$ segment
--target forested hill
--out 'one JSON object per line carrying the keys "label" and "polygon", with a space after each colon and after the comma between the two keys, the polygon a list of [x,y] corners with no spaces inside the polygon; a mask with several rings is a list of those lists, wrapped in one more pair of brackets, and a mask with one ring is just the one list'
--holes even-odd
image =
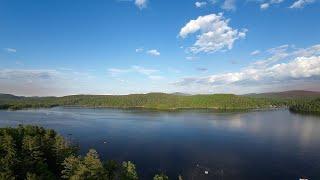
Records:
{"label": "forested hill", "polygon": [[15,100],[20,99],[23,97],[16,96],[9,94],[1,94],[0,92],[0,101],[11,100]]}
{"label": "forested hill", "polygon": [[11,109],[34,108],[62,106],[72,106],[95,107],[129,108],[144,108],[168,110],[177,109],[200,108],[211,109],[238,110],[262,108],[285,106],[290,106],[298,104],[308,104],[310,101],[320,97],[320,92],[302,91],[286,91],[286,92],[255,94],[244,95],[240,96],[231,94],[218,94],[196,95],[189,95],[178,93],[171,94],[161,93],[136,94],[124,95],[75,95],[60,97],[28,97],[16,96],[8,94],[0,94],[0,109]]}
{"label": "forested hill", "polygon": [[115,95],[76,95],[60,97],[22,97],[16,98],[16,96],[12,96],[11,98],[0,99],[0,108],[3,109],[40,108],[39,107],[68,106],[102,107],[130,108],[133,107],[161,109],[198,108],[223,109],[246,109],[263,108],[268,107],[274,103],[266,99],[240,96],[229,94],[196,95],[182,95],[159,93],[149,93],[147,94]]}
{"label": "forested hill", "polygon": [[306,102],[298,103],[291,106],[290,105],[290,110],[294,112],[303,113],[309,113],[316,114],[320,114],[320,98]]}
{"label": "forested hill", "polygon": [[311,91],[297,90],[293,90],[291,91],[275,92],[261,93],[257,94],[255,93],[243,95],[246,96],[251,97],[268,98],[313,98],[320,97],[320,92]]}

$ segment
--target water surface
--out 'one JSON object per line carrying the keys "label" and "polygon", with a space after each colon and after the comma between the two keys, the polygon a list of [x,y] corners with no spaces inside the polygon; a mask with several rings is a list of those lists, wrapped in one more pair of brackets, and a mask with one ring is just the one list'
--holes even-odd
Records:
{"label": "water surface", "polygon": [[[203,110],[192,110],[176,112],[162,112],[141,110],[102,109],[70,108],[57,107],[50,109],[24,110],[16,111],[0,111],[0,127],[15,126],[19,124],[35,124],[54,129],[67,138],[79,144],[83,155],[90,148],[95,148],[103,159],[113,159],[118,161],[131,160],[137,165],[139,175],[143,179],[151,179],[155,173],[164,172],[174,179],[180,174],[186,179],[297,179],[301,177],[312,179],[320,179],[320,117],[293,114],[286,110],[223,113],[216,113]],[[207,176],[203,171],[208,171]]]}

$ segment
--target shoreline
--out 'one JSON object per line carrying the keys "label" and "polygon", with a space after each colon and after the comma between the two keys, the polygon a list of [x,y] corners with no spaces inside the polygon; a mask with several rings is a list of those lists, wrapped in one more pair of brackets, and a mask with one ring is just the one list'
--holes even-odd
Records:
{"label": "shoreline", "polygon": [[15,111],[24,110],[48,109],[60,107],[65,108],[78,108],[99,109],[107,109],[138,110],[161,111],[168,112],[173,112],[199,110],[203,110],[215,112],[219,113],[220,112],[239,112],[260,111],[265,111],[274,110],[285,109],[289,110],[288,106],[271,107],[251,108],[229,108],[209,107],[185,107],[165,108],[156,108],[141,106],[128,106],[124,107],[118,106],[90,106],[70,105],[61,105],[61,106],[41,107],[20,108],[16,109],[6,108],[0,109],[1,110]]}

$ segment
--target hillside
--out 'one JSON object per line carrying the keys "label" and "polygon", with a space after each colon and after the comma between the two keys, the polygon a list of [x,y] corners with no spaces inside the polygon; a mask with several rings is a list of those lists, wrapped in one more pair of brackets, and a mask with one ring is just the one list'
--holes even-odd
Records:
{"label": "hillside", "polygon": [[0,100],[4,100],[2,101],[7,100],[15,100],[23,98],[22,97],[9,94],[4,94],[0,93]]}
{"label": "hillside", "polygon": [[31,97],[27,97],[16,99],[13,98],[0,101],[0,108],[5,109],[37,108],[42,107],[65,106],[74,106],[97,107],[133,108],[132,107],[159,109],[180,109],[197,108],[220,109],[249,109],[270,107],[271,103],[269,100],[227,94],[199,95],[190,95],[190,96],[159,93],[149,93],[147,94],[116,95],[76,95],[60,97],[41,97],[35,98]]}
{"label": "hillside", "polygon": [[297,90],[293,90],[291,91],[275,92],[263,93],[255,94],[257,93],[243,95],[246,96],[252,97],[267,98],[309,98],[320,97],[320,92],[312,91]]}
{"label": "hillside", "polygon": [[11,109],[34,108],[48,108],[56,106],[70,106],[118,108],[143,108],[167,110],[182,109],[210,109],[233,110],[239,110],[263,108],[287,106],[290,106],[298,104],[306,104],[312,100],[320,97],[320,92],[302,91],[287,91],[285,92],[254,94],[240,96],[232,94],[221,94],[193,95],[157,93],[140,94],[120,95],[75,95],[60,97],[19,97],[7,94],[0,95],[0,109]]}
{"label": "hillside", "polygon": [[290,110],[294,112],[303,113],[308,113],[319,114],[320,112],[320,98],[306,102],[294,104],[295,105],[290,106]]}

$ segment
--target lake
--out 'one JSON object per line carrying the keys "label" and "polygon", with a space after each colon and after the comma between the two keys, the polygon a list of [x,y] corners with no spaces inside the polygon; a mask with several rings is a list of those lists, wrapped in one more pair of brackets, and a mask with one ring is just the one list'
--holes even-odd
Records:
{"label": "lake", "polygon": [[164,112],[145,110],[98,109],[57,107],[49,109],[23,110],[15,111],[0,111],[0,127],[15,126],[19,124],[35,124],[54,129],[67,138],[80,145],[81,154],[85,154],[89,148],[95,148],[103,159],[113,159],[119,161],[130,160],[136,164],[139,176],[143,179],[151,179],[155,173],[164,172],[172,179],[176,179],[180,173],[185,179],[295,179],[302,177],[313,179],[320,179],[320,117],[294,114],[285,109],[265,111],[219,113],[202,110],[193,110],[173,112]]}

